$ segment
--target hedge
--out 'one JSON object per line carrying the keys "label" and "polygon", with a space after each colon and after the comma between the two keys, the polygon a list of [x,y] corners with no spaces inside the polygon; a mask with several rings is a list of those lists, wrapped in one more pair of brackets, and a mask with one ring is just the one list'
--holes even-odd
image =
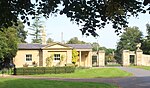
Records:
{"label": "hedge", "polygon": [[30,67],[16,68],[16,75],[27,75],[40,74],[54,74],[67,73],[73,73],[75,71],[75,67],[73,66],[66,66],[62,67]]}

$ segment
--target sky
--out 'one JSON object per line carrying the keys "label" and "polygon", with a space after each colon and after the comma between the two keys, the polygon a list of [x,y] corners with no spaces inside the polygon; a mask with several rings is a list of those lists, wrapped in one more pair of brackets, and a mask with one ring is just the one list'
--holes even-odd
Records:
{"label": "sky", "polygon": [[[100,36],[96,38],[92,36],[88,36],[82,35],[81,31],[79,29],[82,27],[72,22],[70,22],[70,19],[63,15],[64,16],[60,16],[54,17],[55,16],[50,16],[50,18],[46,20],[44,20],[44,24],[46,28],[47,38],[51,38],[56,42],[61,42],[61,34],[63,31],[63,40],[66,42],[72,38],[74,37],[78,37],[78,39],[86,42],[98,42],[102,47],[111,48],[115,49],[118,41],[119,41],[120,38],[116,34],[114,31],[115,31],[112,27],[112,25],[108,25],[104,27],[106,28],[100,29],[99,29],[96,31],[99,35]],[[129,27],[135,26],[140,27],[138,28],[142,31],[145,36],[146,34],[146,26],[145,26],[149,21],[150,23],[150,15],[148,14],[140,14],[137,18],[133,17],[132,17],[128,20],[129,22]],[[29,44],[31,41],[32,37],[30,36],[28,36],[26,40]],[[27,28],[29,28],[26,24],[25,29],[26,31],[27,29],[29,33],[31,31]]]}

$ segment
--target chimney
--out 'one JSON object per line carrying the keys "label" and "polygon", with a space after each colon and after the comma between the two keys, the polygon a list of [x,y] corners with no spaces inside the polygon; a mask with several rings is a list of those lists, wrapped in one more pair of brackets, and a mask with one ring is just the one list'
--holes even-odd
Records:
{"label": "chimney", "polygon": [[64,40],[63,39],[63,32],[61,32],[61,43],[64,44],[65,44]]}
{"label": "chimney", "polygon": [[42,26],[41,29],[41,36],[42,44],[46,44],[46,37],[45,26]]}

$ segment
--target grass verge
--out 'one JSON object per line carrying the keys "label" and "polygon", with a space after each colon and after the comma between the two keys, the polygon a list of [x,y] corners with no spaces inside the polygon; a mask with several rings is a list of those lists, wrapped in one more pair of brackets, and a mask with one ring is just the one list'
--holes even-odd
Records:
{"label": "grass verge", "polygon": [[131,67],[144,69],[146,70],[150,70],[150,66],[131,66]]}
{"label": "grass verge", "polygon": [[109,84],[104,83],[100,83],[86,82],[75,82],[59,81],[44,80],[40,80],[26,79],[22,79],[6,78],[1,78],[0,83],[0,88],[117,88],[117,86]]}
{"label": "grass verge", "polygon": [[74,72],[76,73],[59,74],[48,74],[34,75],[35,76],[42,76],[51,77],[66,78],[106,78],[110,77],[108,78],[112,77],[110,78],[119,77],[125,77],[130,76],[133,74],[124,71],[117,68],[97,68],[93,69],[78,69]]}

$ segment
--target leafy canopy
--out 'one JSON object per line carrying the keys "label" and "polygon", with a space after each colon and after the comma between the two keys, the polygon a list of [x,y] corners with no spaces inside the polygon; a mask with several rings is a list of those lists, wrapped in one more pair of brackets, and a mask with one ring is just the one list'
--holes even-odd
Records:
{"label": "leafy canopy", "polygon": [[142,35],[143,35],[141,31],[140,31],[138,27],[129,27],[123,30],[125,31],[123,33],[120,37],[120,39],[118,43],[117,44],[117,48],[115,53],[115,57],[119,63],[120,62],[121,62],[122,55],[122,51],[125,50],[135,51],[136,50],[136,46],[139,42],[140,44],[142,40]]}
{"label": "leafy canopy", "polygon": [[3,67],[5,64],[5,67],[10,65],[7,65],[12,61],[13,57],[15,57],[18,47],[17,45],[19,41],[18,35],[17,34],[17,30],[12,27],[10,27],[6,29],[4,28],[0,30],[4,30],[2,31],[4,32],[0,31],[0,69],[3,62]]}
{"label": "leafy canopy", "polygon": [[141,49],[142,49],[144,54],[150,54],[150,24],[146,24],[147,35],[144,39],[143,37],[142,44]]}
{"label": "leafy canopy", "polygon": [[16,29],[18,38],[20,39],[18,40],[22,43],[26,43],[25,39],[27,38],[27,31],[24,30],[24,26],[25,27],[23,23],[22,22],[18,20],[17,23],[19,25],[15,26],[16,25],[11,26],[15,29]]}
{"label": "leafy canopy", "polygon": [[[120,33],[120,31],[123,27],[127,27],[128,22],[127,19],[128,17],[133,16],[138,16],[139,13],[146,13],[146,10],[144,10],[144,5],[147,5],[150,1],[148,0],[144,0],[144,3],[142,0],[34,0],[0,0],[0,12],[1,10],[0,17],[1,21],[0,22],[0,28],[4,27],[8,27],[13,25],[13,23],[14,21],[16,26],[17,25],[17,21],[18,15],[21,15],[21,19],[22,19],[24,23],[30,24],[28,15],[31,15],[34,20],[35,17],[33,16],[41,14],[46,18],[48,18],[50,14],[55,14],[56,16],[59,12],[60,15],[65,14],[71,21],[75,21],[77,24],[81,24],[83,26],[80,30],[82,31],[82,34],[97,36],[98,35],[96,32],[97,28],[99,28],[100,29],[105,27],[105,25],[111,22],[114,29],[116,29],[116,31],[114,32]],[[148,10],[150,10],[150,8],[146,9]]]}
{"label": "leafy canopy", "polygon": [[51,38],[48,38],[46,42],[49,43],[53,43],[55,41]]}
{"label": "leafy canopy", "polygon": [[68,44],[86,44],[86,42],[82,41],[81,41],[76,37],[74,37],[70,39],[67,43]]}

